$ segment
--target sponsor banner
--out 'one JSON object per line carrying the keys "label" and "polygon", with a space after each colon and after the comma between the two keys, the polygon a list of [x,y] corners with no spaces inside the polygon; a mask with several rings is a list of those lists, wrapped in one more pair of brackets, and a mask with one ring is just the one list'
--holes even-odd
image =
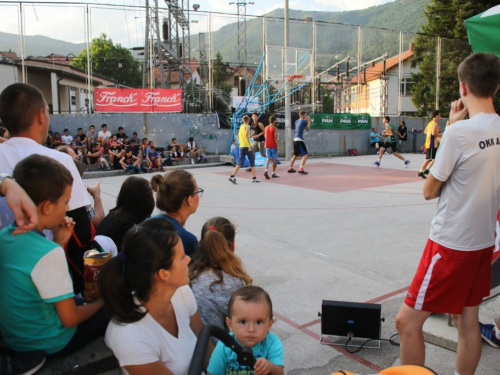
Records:
{"label": "sponsor banner", "polygon": [[371,129],[371,119],[370,115],[344,114],[311,114],[310,116],[312,121],[311,126],[312,129],[346,129],[344,130],[353,129]]}
{"label": "sponsor banner", "polygon": [[94,108],[96,112],[182,112],[182,89],[132,89],[96,88],[94,91]]}

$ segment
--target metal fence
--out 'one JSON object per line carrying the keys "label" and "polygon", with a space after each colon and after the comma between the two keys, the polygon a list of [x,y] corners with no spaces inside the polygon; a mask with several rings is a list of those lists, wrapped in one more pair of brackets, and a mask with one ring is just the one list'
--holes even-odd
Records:
{"label": "metal fence", "polygon": [[[235,94],[239,88],[238,76],[250,76],[262,59],[266,45],[284,46],[284,21],[282,17],[248,15],[235,5],[228,5],[227,12],[206,12],[185,0],[149,0],[148,5],[137,0],[136,5],[120,6],[107,4],[4,2],[0,3],[2,17],[1,32],[7,33],[0,42],[0,51],[11,51],[17,54],[20,68],[18,74],[6,69],[0,70],[0,89],[13,81],[29,82],[36,85],[38,78],[29,73],[33,60],[45,60],[54,64],[69,63],[70,59],[89,48],[93,39],[103,35],[130,51],[143,79],[136,87],[184,87],[184,112],[208,112],[218,109],[230,110],[230,90]],[[456,66],[471,49],[467,42],[378,28],[342,24],[308,18],[303,20],[291,19],[289,46],[299,48],[308,48],[313,51],[316,75],[315,80],[294,99],[292,109],[306,108],[313,112],[338,112],[369,113],[373,116],[382,115],[415,116],[418,109],[410,101],[416,84],[414,77],[419,72],[412,61],[427,53],[436,57],[419,64],[426,64],[426,71],[433,75],[433,84],[425,89],[425,100],[429,108],[443,107],[441,91],[457,84]],[[87,58],[85,85],[87,103],[91,108],[93,81],[98,74],[98,60],[90,53]],[[225,85],[214,85],[215,60],[219,52],[226,66]],[[110,55],[107,62],[114,64],[116,70],[123,69],[123,55]],[[417,38],[426,43],[426,51],[410,51]],[[46,39],[34,36],[44,36],[59,40],[56,44]],[[276,103],[272,110],[280,110],[280,103]],[[4,55],[3,66],[7,64],[9,59]],[[62,56],[48,57],[52,52]],[[126,80],[121,85],[128,86]]]}

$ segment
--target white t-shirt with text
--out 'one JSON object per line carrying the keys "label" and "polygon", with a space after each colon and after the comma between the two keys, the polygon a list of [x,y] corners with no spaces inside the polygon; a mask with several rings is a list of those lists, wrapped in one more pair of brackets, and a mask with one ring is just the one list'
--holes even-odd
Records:
{"label": "white t-shirt with text", "polygon": [[495,240],[496,215],[500,204],[500,117],[495,114],[479,113],[469,120],[458,121],[447,128],[439,147],[435,161],[430,171],[433,176],[440,181],[444,181],[434,217],[432,221],[429,238],[440,245],[456,250],[465,251],[473,251],[483,249],[493,245]]}

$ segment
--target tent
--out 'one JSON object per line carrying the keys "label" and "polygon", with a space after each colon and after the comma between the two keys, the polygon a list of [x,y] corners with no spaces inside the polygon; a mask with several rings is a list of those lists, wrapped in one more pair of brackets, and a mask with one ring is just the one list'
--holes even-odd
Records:
{"label": "tent", "polygon": [[482,13],[465,20],[465,24],[470,44],[474,53],[479,52],[490,52],[500,57],[500,4]]}

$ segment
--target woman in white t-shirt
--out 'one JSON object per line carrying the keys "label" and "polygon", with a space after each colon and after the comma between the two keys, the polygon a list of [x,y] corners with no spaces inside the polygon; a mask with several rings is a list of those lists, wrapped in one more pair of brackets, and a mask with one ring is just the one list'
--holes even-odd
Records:
{"label": "woman in white t-shirt", "polygon": [[188,270],[189,256],[185,255],[182,243],[171,223],[162,219],[150,219],[130,229],[125,236],[119,256],[108,261],[101,273],[99,283],[106,309],[112,318],[105,335],[105,343],[111,348],[118,360],[124,374],[164,374],[185,375],[189,367],[199,332],[203,326],[197,308],[195,299],[189,285]]}

